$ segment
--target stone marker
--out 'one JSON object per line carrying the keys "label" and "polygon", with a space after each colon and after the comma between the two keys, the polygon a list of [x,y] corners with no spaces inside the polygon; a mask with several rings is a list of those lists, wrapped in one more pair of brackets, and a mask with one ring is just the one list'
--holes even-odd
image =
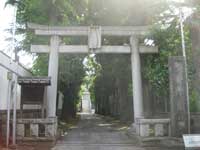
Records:
{"label": "stone marker", "polygon": [[185,70],[185,61],[184,57],[178,56],[174,56],[169,58],[169,67],[170,85],[170,89],[171,115],[171,135],[175,137],[180,137],[184,134],[187,134],[189,131],[189,108],[187,92],[187,84]]}
{"label": "stone marker", "polygon": [[83,93],[82,100],[82,112],[87,113],[91,113],[92,109],[91,107],[91,103],[90,94],[88,90],[87,90]]}

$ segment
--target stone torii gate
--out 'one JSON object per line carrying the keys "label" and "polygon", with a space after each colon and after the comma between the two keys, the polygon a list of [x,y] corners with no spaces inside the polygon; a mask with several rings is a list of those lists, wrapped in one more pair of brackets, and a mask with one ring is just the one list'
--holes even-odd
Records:
{"label": "stone torii gate", "polygon": [[[143,109],[143,97],[142,90],[141,69],[140,54],[147,53],[157,53],[159,48],[155,47],[142,45],[139,42],[139,36],[143,36],[147,34],[149,30],[149,26],[140,26],[136,27],[126,26],[117,27],[107,26],[93,26],[89,27],[85,26],[69,27],[56,27],[46,26],[29,23],[28,26],[29,28],[34,30],[36,35],[51,36],[50,45],[31,45],[31,52],[36,53],[49,53],[49,63],[48,74],[52,79],[52,84],[48,87],[47,92],[47,100],[48,98],[47,107],[47,117],[56,117],[56,103],[57,89],[58,69],[58,65],[59,53],[89,53],[91,49],[96,53],[100,53],[131,54],[132,71],[133,89],[134,118],[136,123],[136,119],[144,118]],[[130,45],[124,46],[101,46],[102,40],[102,35],[107,36],[126,36],[130,37]],[[60,37],[64,36],[88,36],[88,45],[62,45],[60,38]]]}

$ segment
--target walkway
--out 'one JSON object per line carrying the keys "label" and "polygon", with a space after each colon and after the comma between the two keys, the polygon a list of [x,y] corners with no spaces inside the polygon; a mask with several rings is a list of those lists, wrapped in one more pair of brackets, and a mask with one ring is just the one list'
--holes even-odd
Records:
{"label": "walkway", "polygon": [[103,117],[96,115],[81,114],[81,118],[78,124],[69,131],[62,139],[58,141],[56,145],[52,150],[158,150],[162,148],[157,148],[153,147],[149,148],[145,147],[145,148],[140,147],[136,138],[135,139],[131,138],[127,135],[127,127],[122,125],[117,121]]}

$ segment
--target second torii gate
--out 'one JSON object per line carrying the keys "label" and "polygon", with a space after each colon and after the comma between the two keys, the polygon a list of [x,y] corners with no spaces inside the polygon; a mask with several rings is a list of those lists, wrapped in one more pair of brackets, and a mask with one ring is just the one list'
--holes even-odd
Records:
{"label": "second torii gate", "polygon": [[[159,49],[155,46],[144,46],[139,43],[139,36],[143,36],[147,34],[150,28],[147,26],[132,27],[128,26],[115,27],[109,26],[93,26],[89,27],[85,26],[67,27],[53,27],[34,24],[28,24],[28,27],[35,30],[35,35],[51,36],[50,45],[31,45],[31,52],[36,53],[50,53],[49,58],[49,63],[48,76],[52,77],[51,86],[47,90],[47,100],[48,98],[47,107],[47,117],[56,117],[56,105],[57,87],[58,71],[58,67],[59,53],[89,53],[91,49],[96,53],[100,53],[131,54],[132,71],[133,89],[134,118],[136,123],[136,120],[144,117],[143,110],[143,102],[142,87],[141,70],[140,53],[157,53]],[[130,37],[130,45],[124,46],[102,46],[101,41],[102,35],[107,36],[126,36]],[[88,45],[62,45],[60,38],[60,37],[64,36],[88,36]]]}

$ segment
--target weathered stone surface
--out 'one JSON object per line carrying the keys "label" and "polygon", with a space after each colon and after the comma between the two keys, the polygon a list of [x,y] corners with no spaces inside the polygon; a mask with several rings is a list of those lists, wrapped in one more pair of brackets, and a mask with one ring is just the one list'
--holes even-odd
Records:
{"label": "weathered stone surface", "polygon": [[[69,27],[64,27],[52,26],[54,27],[40,25],[31,23],[28,23],[28,27],[35,30],[35,34],[38,35],[52,35],[67,36],[65,35],[74,36],[87,36],[89,31],[89,28],[85,26]],[[152,26],[134,26],[136,27],[128,26],[102,26],[102,35],[117,36],[124,36],[139,35],[146,35],[151,27]]]}
{"label": "weathered stone surface", "polygon": [[[195,71],[193,73],[194,78],[192,82],[191,83],[195,91],[196,96],[199,97],[200,97],[200,67],[199,68],[200,60],[200,50],[199,52],[200,44],[200,25],[198,21],[199,19],[199,14],[198,12],[194,12],[190,19],[191,19],[190,26],[189,25],[190,29],[191,36],[192,50],[192,59],[194,66],[193,66]],[[200,108],[200,101],[197,101],[197,108]]]}
{"label": "weathered stone surface", "polygon": [[61,41],[59,36],[52,36],[51,39],[49,61],[48,76],[52,77],[51,78],[51,86],[48,86],[47,89],[47,100],[48,98],[47,105],[47,116],[50,117],[55,117],[56,115],[56,108],[57,90],[57,86],[58,74],[58,70],[59,52],[59,46]]}
{"label": "weathered stone surface", "polygon": [[200,133],[200,113],[192,113],[190,114],[191,116],[191,133]]}
{"label": "weathered stone surface", "polygon": [[170,119],[139,119],[137,122],[140,124],[166,124],[170,122]]}
{"label": "weathered stone surface", "polygon": [[137,119],[136,126],[136,131],[138,134],[139,135],[143,137],[160,137],[167,136],[171,133],[169,133],[170,129],[170,119]]}
{"label": "weathered stone surface", "polygon": [[158,136],[164,136],[164,128],[163,124],[156,124],[155,127],[155,134],[156,138]]}
{"label": "weathered stone surface", "polygon": [[17,123],[20,124],[52,124],[56,123],[56,122],[55,118],[47,118],[43,119],[17,119]]}
{"label": "weathered stone surface", "polygon": [[133,98],[134,104],[133,102],[134,108],[134,117],[135,123],[138,118],[143,118],[144,113],[143,110],[143,102],[142,87],[141,70],[141,65],[139,51],[139,40],[136,36],[132,36],[130,39],[132,53],[131,55],[132,73],[133,91]]}
{"label": "weathered stone surface", "polygon": [[[43,140],[41,141],[55,140],[57,133],[57,117],[51,117],[53,118],[39,119],[18,119],[17,126],[17,138],[19,139],[28,140],[26,141],[32,140],[39,141]],[[45,126],[45,136],[43,137],[39,137],[39,125],[42,124]],[[30,135],[29,137],[25,137],[25,124],[30,124]]]}
{"label": "weathered stone surface", "polygon": [[189,108],[187,90],[187,82],[185,70],[185,61],[184,57],[178,56],[180,57],[170,57],[169,59],[169,63],[170,83],[170,92],[171,112],[171,135],[177,137],[181,137],[183,133],[184,134],[188,133],[189,127]]}
{"label": "weathered stone surface", "polygon": [[47,124],[45,128],[46,129],[45,132],[45,136],[48,137],[54,137],[55,135],[55,126],[53,125],[49,125]]}
{"label": "weathered stone surface", "polygon": [[150,129],[149,124],[141,124],[140,127],[140,136],[145,137],[149,136],[150,135],[149,131]]}
{"label": "weathered stone surface", "polygon": [[24,130],[25,132],[24,128],[24,124],[17,124],[17,136],[20,137],[24,137]]}
{"label": "weathered stone surface", "polygon": [[95,26],[94,27],[90,27],[89,29],[88,38],[88,46],[90,49],[94,49],[101,48],[101,36],[102,38],[101,33],[101,27]]}
{"label": "weathered stone surface", "polygon": [[38,131],[39,129],[38,124],[31,124],[30,127],[30,132],[32,137],[38,137]]}
{"label": "weathered stone surface", "polygon": [[50,119],[55,120],[55,122],[51,124],[46,124],[45,127],[45,136],[48,137],[56,137],[57,133],[57,118],[47,118]]}

